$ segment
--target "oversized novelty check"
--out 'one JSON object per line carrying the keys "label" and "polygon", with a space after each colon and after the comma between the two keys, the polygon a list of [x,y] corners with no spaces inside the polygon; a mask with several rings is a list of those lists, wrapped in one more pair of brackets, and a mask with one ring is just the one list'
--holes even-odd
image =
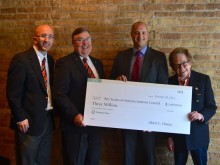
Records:
{"label": "oversized novelty check", "polygon": [[93,79],[88,79],[87,86],[86,98],[84,116],[84,121],[85,125],[104,127],[139,130],[146,130],[150,131],[174,133],[185,134],[190,134],[190,122],[187,117],[187,115],[191,110],[192,88],[187,86],[168,85],[154,84],[150,83],[130,82],[129,81],[125,82],[115,80]]}

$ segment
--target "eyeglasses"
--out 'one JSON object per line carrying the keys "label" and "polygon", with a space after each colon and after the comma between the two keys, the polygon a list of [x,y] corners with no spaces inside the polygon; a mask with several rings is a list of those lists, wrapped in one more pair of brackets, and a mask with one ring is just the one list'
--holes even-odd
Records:
{"label": "eyeglasses", "polygon": [[54,39],[54,35],[41,34],[41,35],[35,37],[37,37],[41,38],[45,40],[47,37],[49,41],[50,40],[53,40]]}
{"label": "eyeglasses", "polygon": [[180,66],[187,67],[188,66],[189,60],[184,62],[183,62],[179,64],[174,64],[175,68],[179,68],[178,69],[182,67]]}
{"label": "eyeglasses", "polygon": [[87,37],[89,38],[80,38],[72,41],[75,41],[80,43],[87,42],[91,42],[91,37]]}

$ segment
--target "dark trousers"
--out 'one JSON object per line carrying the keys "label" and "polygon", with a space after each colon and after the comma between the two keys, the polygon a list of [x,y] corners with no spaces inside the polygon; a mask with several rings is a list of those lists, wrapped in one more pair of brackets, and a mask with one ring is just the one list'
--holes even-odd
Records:
{"label": "dark trousers", "polygon": [[45,127],[41,135],[37,136],[31,136],[25,133],[21,133],[20,131],[16,131],[15,133],[16,153],[16,157],[17,165],[50,165],[52,147],[53,133],[53,128],[52,119],[50,115],[49,114],[46,118],[46,122]]}
{"label": "dark trousers", "polygon": [[4,157],[0,156],[0,165],[10,165],[10,161],[9,158]]}
{"label": "dark trousers", "polygon": [[63,161],[64,165],[99,165],[100,155],[101,135],[100,128],[90,127],[91,128],[85,127],[87,128],[83,128],[81,129],[85,129],[90,131],[75,132],[67,132],[63,131],[62,134],[62,141],[63,157]]}
{"label": "dark trousers", "polygon": [[174,153],[175,165],[186,165],[186,163],[188,158],[188,154],[190,151],[194,165],[206,165],[207,163],[207,154],[208,146],[204,146],[206,147],[202,147],[195,150],[188,151],[187,148],[185,151],[177,152],[179,151],[174,151]]}
{"label": "dark trousers", "polygon": [[[124,165],[134,165],[138,164],[138,165],[142,164],[147,165],[154,165],[156,164],[155,151],[155,133],[151,132],[147,132],[132,130],[123,130],[123,134],[124,158]],[[137,159],[141,161],[140,162],[138,161],[137,160]]]}

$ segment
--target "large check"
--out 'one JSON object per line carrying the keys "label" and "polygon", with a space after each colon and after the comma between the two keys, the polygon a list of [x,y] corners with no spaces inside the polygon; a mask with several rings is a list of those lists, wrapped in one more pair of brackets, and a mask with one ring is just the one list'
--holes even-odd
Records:
{"label": "large check", "polygon": [[187,117],[187,115],[191,110],[192,88],[187,86],[168,85],[154,84],[150,83],[130,82],[129,81],[125,82],[115,80],[93,79],[88,79],[87,86],[86,98],[84,116],[84,121],[85,125],[104,127],[139,130],[144,130],[160,132],[164,132],[184,134],[190,134],[190,122]]}

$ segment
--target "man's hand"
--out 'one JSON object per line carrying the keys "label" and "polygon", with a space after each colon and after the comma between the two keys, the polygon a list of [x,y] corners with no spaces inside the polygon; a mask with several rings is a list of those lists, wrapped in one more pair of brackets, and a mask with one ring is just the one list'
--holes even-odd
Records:
{"label": "man's hand", "polygon": [[168,138],[167,141],[167,146],[168,150],[173,152],[174,150],[174,143],[172,138]]}
{"label": "man's hand", "polygon": [[200,120],[198,121],[203,121],[204,119],[203,115],[197,112],[198,111],[194,111],[188,114],[188,119],[191,121]]}
{"label": "man's hand", "polygon": [[78,126],[79,127],[86,127],[86,126],[83,122],[83,116],[80,114],[78,114],[73,120],[74,124]]}
{"label": "man's hand", "polygon": [[120,80],[126,82],[127,81],[127,77],[123,75],[121,75],[117,77],[116,80]]}
{"label": "man's hand", "polygon": [[18,128],[20,132],[25,133],[28,131],[29,127],[29,123],[27,119],[26,119],[18,123],[17,124]]}

